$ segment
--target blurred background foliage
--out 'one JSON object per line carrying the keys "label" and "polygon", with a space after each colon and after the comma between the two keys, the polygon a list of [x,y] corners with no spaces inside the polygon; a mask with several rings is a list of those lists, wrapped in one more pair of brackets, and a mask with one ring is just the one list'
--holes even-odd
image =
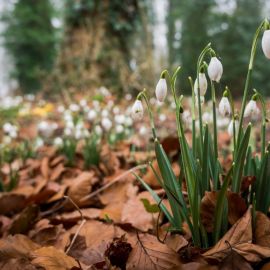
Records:
{"label": "blurred background foliage", "polygon": [[[197,58],[201,50],[208,42],[212,43],[224,65],[224,77],[222,81],[222,86],[228,85],[235,95],[241,96],[247,68],[252,38],[255,31],[263,17],[267,16],[268,5],[266,0],[152,0],[40,0],[16,0],[8,11],[3,12],[2,17],[5,27],[3,34],[5,48],[12,58],[14,67],[11,71],[11,76],[16,79],[22,93],[33,93],[41,90],[49,96],[60,93],[65,94],[78,92],[83,93],[99,86],[105,86],[112,90],[120,96],[124,93],[139,91],[143,86],[152,87],[161,70],[165,68],[172,70],[178,65],[182,65],[182,73],[179,88],[186,93],[190,93],[187,77],[191,75],[194,79]],[[268,77],[270,67],[259,48],[254,75],[254,87],[266,94],[270,93],[270,81]],[[159,46],[159,41],[165,39],[165,46]],[[164,15],[164,20],[160,22],[160,14]],[[165,34],[161,31],[162,27],[166,29]]]}

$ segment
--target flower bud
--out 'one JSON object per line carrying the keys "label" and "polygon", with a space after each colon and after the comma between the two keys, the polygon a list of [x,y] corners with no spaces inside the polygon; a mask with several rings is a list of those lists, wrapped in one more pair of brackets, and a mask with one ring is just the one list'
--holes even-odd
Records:
{"label": "flower bud", "polygon": [[156,97],[159,102],[163,102],[165,100],[167,93],[167,86],[166,79],[164,78],[160,78],[156,86],[156,90],[155,91]]}
{"label": "flower bud", "polygon": [[[205,74],[206,73],[199,73],[199,83],[200,95],[203,96],[204,96],[207,90],[207,80]],[[196,79],[194,85],[194,90],[196,97],[198,94],[198,79]]]}
{"label": "flower bud", "polygon": [[[228,127],[228,132],[231,137],[233,136],[233,120],[231,120]],[[239,129],[239,121],[237,120],[235,120],[235,129],[236,135]]]}
{"label": "flower bud", "polygon": [[270,59],[270,30],[265,30],[263,34],[262,41],[262,49],[266,57],[266,58]]}
{"label": "flower bud", "polygon": [[209,78],[213,81],[219,82],[221,78],[223,71],[223,67],[221,63],[218,59],[217,57],[212,57],[208,66],[208,74]]}
{"label": "flower bud", "polygon": [[220,115],[224,116],[222,117],[229,116],[231,113],[231,108],[230,103],[227,97],[222,97],[222,98],[219,104],[219,111]]}
{"label": "flower bud", "polygon": [[244,117],[250,117],[255,118],[259,115],[260,111],[259,108],[258,108],[255,100],[250,100],[245,109],[244,113]]}
{"label": "flower bud", "polygon": [[138,120],[142,119],[143,115],[143,106],[141,101],[140,100],[136,100],[132,108],[132,116],[134,120]]}

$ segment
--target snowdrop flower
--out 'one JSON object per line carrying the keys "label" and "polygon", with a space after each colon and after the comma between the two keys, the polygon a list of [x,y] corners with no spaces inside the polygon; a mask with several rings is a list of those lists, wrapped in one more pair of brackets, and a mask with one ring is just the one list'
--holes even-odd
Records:
{"label": "snowdrop flower", "polygon": [[218,118],[217,120],[217,124],[218,128],[221,128],[228,127],[229,123],[230,123],[230,119],[225,117],[221,117],[223,118]]}
{"label": "snowdrop flower", "polygon": [[103,86],[99,88],[100,93],[104,96],[110,96],[111,94],[107,88]]}
{"label": "snowdrop flower", "polygon": [[13,139],[17,138],[17,130],[13,129],[15,130],[12,130],[9,134],[9,136]]}
{"label": "snowdrop flower", "polygon": [[156,103],[156,99],[153,97],[151,97],[149,101],[151,105],[155,105]]}
{"label": "snowdrop flower", "polygon": [[73,121],[67,121],[66,124],[66,128],[73,129],[74,128],[74,124]]}
{"label": "snowdrop flower", "polygon": [[107,104],[107,106],[110,110],[114,105],[114,101],[113,100],[109,100]]}
{"label": "snowdrop flower", "polygon": [[63,144],[63,139],[60,137],[56,137],[53,142],[54,145],[58,147],[61,147]]}
{"label": "snowdrop flower", "polygon": [[244,117],[251,117],[255,118],[259,115],[260,111],[259,108],[258,108],[255,100],[250,100],[248,104],[246,106],[244,113]]}
{"label": "snowdrop flower", "polygon": [[79,105],[80,103],[80,106],[84,108],[85,107],[87,106],[87,101],[85,99],[81,99],[83,100],[80,100]]}
{"label": "snowdrop flower", "polygon": [[13,128],[13,125],[9,123],[5,123],[3,126],[3,130],[5,133],[9,133]]}
{"label": "snowdrop flower", "polygon": [[35,147],[38,148],[43,146],[44,144],[44,142],[42,138],[37,138],[35,143]]}
{"label": "snowdrop flower", "polygon": [[64,131],[64,135],[69,137],[70,136],[71,136],[73,132],[72,133],[72,129],[68,128],[65,128]]}
{"label": "snowdrop flower", "polygon": [[139,130],[139,134],[142,136],[145,136],[146,135],[148,130],[147,129],[145,126],[141,126]]}
{"label": "snowdrop flower", "polygon": [[[204,96],[200,96],[200,103],[203,104],[204,104],[205,100],[205,97]],[[195,96],[195,104],[198,108],[198,96]]]}
{"label": "snowdrop flower", "polygon": [[167,118],[165,114],[160,114],[159,116],[159,120],[162,122],[164,122]]}
{"label": "snowdrop flower", "polygon": [[187,125],[191,124],[192,120],[190,112],[188,110],[184,110],[182,114],[181,115],[182,121],[183,121],[185,125]]}
{"label": "snowdrop flower", "polygon": [[124,115],[122,114],[118,115],[116,115],[114,119],[117,124],[124,124],[126,119]]}
{"label": "snowdrop flower", "polygon": [[125,125],[129,127],[132,126],[133,122],[132,118],[128,116],[128,117],[125,118]]}
{"label": "snowdrop flower", "polygon": [[221,78],[223,71],[223,67],[221,63],[216,56],[212,57],[208,66],[208,74],[209,78],[213,81],[219,82]]}
{"label": "snowdrop flower", "polygon": [[97,112],[96,111],[92,109],[91,111],[90,109],[87,115],[87,119],[90,121],[94,121],[95,120],[97,116]]}
{"label": "snowdrop flower", "polygon": [[132,108],[132,116],[134,120],[139,120],[143,118],[143,106],[141,101],[140,100],[136,100]]}
{"label": "snowdrop flower", "polygon": [[[228,127],[228,132],[231,137],[233,136],[233,120],[231,120]],[[237,120],[235,120],[235,130],[236,134],[237,134],[239,127],[239,121]]]}
{"label": "snowdrop flower", "polygon": [[160,78],[156,86],[156,90],[155,91],[156,97],[159,102],[164,102],[165,99],[167,94],[167,86],[166,79],[164,78]]}
{"label": "snowdrop flower", "polygon": [[94,100],[93,103],[94,108],[97,110],[100,108],[100,102],[98,100]]}
{"label": "snowdrop flower", "polygon": [[266,58],[270,59],[270,30],[265,30],[263,34],[262,41],[262,49]]}
{"label": "snowdrop flower", "polygon": [[75,103],[71,104],[70,103],[69,109],[73,112],[78,112],[80,110],[79,105],[75,104]]}
{"label": "snowdrop flower", "polygon": [[126,100],[129,101],[132,99],[132,95],[130,94],[126,94],[125,97]]}
{"label": "snowdrop flower", "polygon": [[101,116],[105,118],[109,116],[109,114],[108,110],[104,109],[103,111],[102,109]]}
{"label": "snowdrop flower", "polygon": [[111,129],[112,125],[112,121],[108,118],[104,118],[101,120],[101,124],[103,128],[107,131]]}
{"label": "snowdrop flower", "polygon": [[119,114],[120,112],[119,106],[118,108],[117,106],[113,108],[113,113],[115,114]]}
{"label": "snowdrop flower", "polygon": [[[207,85],[208,87],[207,80],[205,74],[206,73],[199,73],[199,83],[200,95],[203,96],[204,96],[207,90]],[[196,79],[194,85],[194,89],[196,97],[198,94],[198,79]]]}
{"label": "snowdrop flower", "polygon": [[101,136],[103,131],[102,130],[101,126],[97,125],[97,127],[96,125],[94,129],[96,134],[100,136]]}
{"label": "snowdrop flower", "polygon": [[117,134],[120,134],[124,132],[124,126],[120,124],[116,126],[115,130]]}
{"label": "snowdrop flower", "polygon": [[207,123],[211,123],[213,118],[212,119],[212,115],[208,112],[204,112],[202,116],[202,118],[203,122]]}
{"label": "snowdrop flower", "polygon": [[224,116],[229,116],[231,113],[231,108],[229,100],[227,97],[222,97],[220,102],[219,105],[219,112],[221,116],[226,117]]}

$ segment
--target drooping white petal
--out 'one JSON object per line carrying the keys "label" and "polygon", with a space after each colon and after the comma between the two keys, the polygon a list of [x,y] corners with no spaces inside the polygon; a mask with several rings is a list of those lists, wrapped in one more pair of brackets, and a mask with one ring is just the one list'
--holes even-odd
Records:
{"label": "drooping white petal", "polygon": [[[204,96],[207,90],[207,85],[208,87],[207,80],[205,74],[206,73],[199,73],[199,81],[200,95],[203,96]],[[194,85],[194,90],[196,97],[198,94],[198,79],[196,79]]]}
{"label": "drooping white petal", "polygon": [[167,93],[167,86],[166,79],[162,78],[160,78],[156,86],[156,90],[155,91],[156,97],[159,102],[163,102],[165,100]]}
{"label": "drooping white petal", "polygon": [[[229,125],[228,128],[228,132],[231,137],[233,137],[233,120],[231,120]],[[235,129],[236,135],[238,133],[239,127],[239,121],[237,120],[235,120]]]}
{"label": "drooping white petal", "polygon": [[222,98],[219,104],[219,112],[223,117],[228,116],[231,114],[231,108],[230,103],[227,97],[222,97]]}
{"label": "drooping white petal", "polygon": [[208,72],[209,78],[213,81],[219,82],[223,73],[223,68],[222,64],[217,57],[212,57],[208,66]]}
{"label": "drooping white petal", "polygon": [[136,100],[132,108],[132,116],[134,120],[138,120],[142,119],[143,115],[143,106],[141,101],[140,100]]}
{"label": "drooping white petal", "polygon": [[246,106],[244,113],[244,117],[253,117],[253,118],[258,116],[260,112],[259,107],[258,109],[257,104],[255,100],[250,100],[248,104]]}
{"label": "drooping white petal", "polygon": [[270,30],[265,30],[263,34],[262,41],[262,49],[266,57],[266,58],[270,59]]}

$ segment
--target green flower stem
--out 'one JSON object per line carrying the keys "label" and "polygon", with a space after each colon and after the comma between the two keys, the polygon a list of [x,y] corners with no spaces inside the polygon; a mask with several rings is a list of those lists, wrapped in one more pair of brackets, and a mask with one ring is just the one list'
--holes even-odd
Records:
{"label": "green flower stem", "polygon": [[236,134],[235,119],[235,115],[234,104],[233,99],[231,93],[231,92],[227,86],[226,86],[225,90],[228,95],[227,95],[228,97],[232,112],[233,129],[233,149],[235,149],[236,145]]}
{"label": "green flower stem", "polygon": [[191,106],[192,112],[192,149],[194,157],[196,156],[196,131],[195,120],[196,122],[195,108],[196,104],[195,106],[196,101],[195,100],[194,85],[193,81],[191,77],[188,78],[190,83],[192,94],[192,108]]}
{"label": "green flower stem", "polygon": [[141,100],[139,99],[143,98],[144,99],[147,107],[147,109],[149,116],[150,123],[152,131],[153,137],[155,139],[157,138],[155,126],[154,121],[153,115],[150,105],[148,98],[146,94],[146,89],[143,90],[143,91],[138,94],[137,99]]}
{"label": "green flower stem", "polygon": [[199,74],[201,66],[203,59],[207,52],[208,53],[211,49],[211,43],[210,43],[208,44],[207,44],[205,48],[204,48],[199,56],[197,63],[197,84],[198,90],[197,88],[198,98],[198,103],[199,119],[200,133],[200,137],[201,145],[203,145],[203,129],[202,114],[200,93],[199,80]]}
{"label": "green flower stem", "polygon": [[261,157],[262,159],[265,154],[266,136],[266,121],[267,117],[265,100],[264,99],[260,93],[255,89],[254,90],[255,94],[260,102],[262,107],[262,123],[261,132],[262,136],[261,145]]}
{"label": "green flower stem", "polygon": [[268,23],[267,19],[266,21],[265,19],[259,26],[256,31],[254,36],[252,45],[249,63],[247,75],[245,83],[244,91],[243,95],[243,99],[241,107],[239,122],[239,127],[237,139],[237,151],[240,144],[242,133],[242,128],[244,112],[247,100],[249,84],[250,84],[251,77],[253,69],[255,56],[256,52],[259,35],[263,28],[264,29]]}

